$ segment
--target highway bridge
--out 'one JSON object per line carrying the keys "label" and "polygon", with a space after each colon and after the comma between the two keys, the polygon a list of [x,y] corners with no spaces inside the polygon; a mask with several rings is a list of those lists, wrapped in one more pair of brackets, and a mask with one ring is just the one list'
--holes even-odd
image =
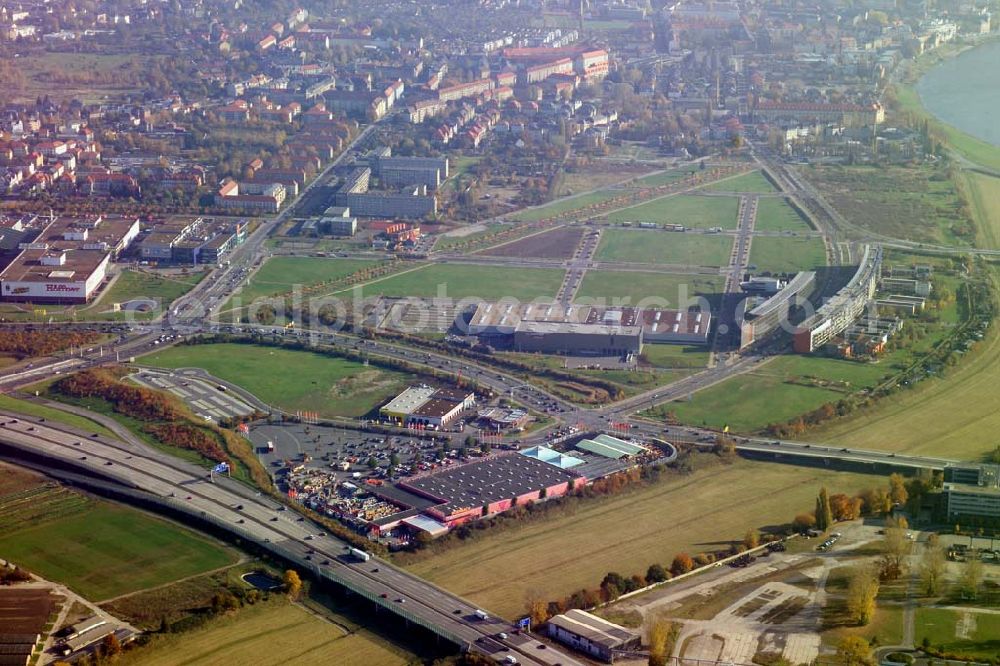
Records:
{"label": "highway bridge", "polygon": [[510,654],[518,663],[542,666],[583,666],[559,647],[546,644],[487,611],[488,619],[478,618],[476,605],[375,556],[365,562],[350,554],[348,543],[327,534],[309,519],[240,483],[224,477],[209,478],[204,469],[150,449],[135,442],[116,442],[96,435],[7,412],[0,412],[0,454],[10,459],[34,464],[50,473],[84,484],[89,477],[94,485],[137,502],[161,507],[173,514],[185,514],[257,545],[318,578],[339,585],[410,623],[416,624],[465,650],[473,650],[503,662]]}

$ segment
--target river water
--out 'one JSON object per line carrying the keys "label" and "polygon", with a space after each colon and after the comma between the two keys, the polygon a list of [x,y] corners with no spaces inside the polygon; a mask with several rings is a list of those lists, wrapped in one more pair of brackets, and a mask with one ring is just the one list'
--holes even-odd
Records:
{"label": "river water", "polygon": [[1000,146],[1000,66],[1000,41],[995,40],[964,52],[939,64],[925,74],[917,83],[917,91],[925,108],[940,120],[975,137],[995,145]]}

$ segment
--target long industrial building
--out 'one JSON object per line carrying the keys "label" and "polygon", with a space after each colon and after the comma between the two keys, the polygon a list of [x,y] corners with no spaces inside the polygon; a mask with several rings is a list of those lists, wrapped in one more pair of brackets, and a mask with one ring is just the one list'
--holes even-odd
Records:
{"label": "long industrial building", "polygon": [[870,245],[865,247],[864,253],[858,269],[847,285],[840,290],[820,307],[815,314],[808,318],[798,326],[794,334],[793,342],[794,350],[800,353],[810,353],[824,346],[850,326],[862,313],[875,294],[883,256],[882,248],[877,245]]}
{"label": "long industrial building", "polygon": [[514,349],[528,352],[617,355],[641,352],[644,343],[707,344],[712,320],[710,312],[701,311],[617,308],[541,303],[485,303],[477,304],[467,326],[467,334],[481,336],[512,336]]}
{"label": "long industrial building", "polygon": [[555,616],[548,621],[548,633],[551,638],[598,659],[609,663],[613,662],[617,652],[638,650],[641,643],[641,637],[639,633],[631,631],[597,616],[578,609],[570,609],[566,613]]}
{"label": "long industrial building", "polygon": [[804,271],[799,273],[786,284],[777,292],[745,313],[741,325],[741,337],[740,348],[744,349],[761,340],[767,336],[781,324],[788,321],[790,308],[799,298],[807,298],[815,282],[815,272],[809,271]]}

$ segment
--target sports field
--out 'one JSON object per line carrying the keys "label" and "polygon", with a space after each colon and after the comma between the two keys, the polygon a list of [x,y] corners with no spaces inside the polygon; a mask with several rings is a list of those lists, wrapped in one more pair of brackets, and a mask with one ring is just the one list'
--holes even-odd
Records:
{"label": "sports field", "polygon": [[233,553],[181,527],[130,508],[91,499],[74,491],[41,482],[36,487],[0,496],[0,556],[24,566],[50,580],[62,582],[89,600],[98,601],[159,585],[234,563],[237,559]]}
{"label": "sports field", "polygon": [[214,344],[173,347],[142,358],[142,363],[166,368],[199,367],[220,378],[242,387],[266,403],[290,411],[312,411],[326,417],[340,416],[353,417],[362,416],[404,388],[410,378],[403,374],[343,359],[324,356],[313,352],[279,349],[261,346],[234,344]]}
{"label": "sports field", "polygon": [[126,653],[117,663],[127,666],[171,666],[178,664],[193,666],[228,666],[232,664],[252,664],[259,666],[294,664],[335,664],[339,666],[404,665],[410,663],[414,656],[389,644],[364,629],[348,634],[342,628],[300,607],[281,600],[275,600],[268,603],[245,607],[235,613],[217,618],[196,629],[179,634],[154,635],[147,646]]}
{"label": "sports field", "polygon": [[689,300],[702,295],[709,296],[720,293],[723,285],[721,277],[712,275],[691,275],[637,272],[621,272],[597,270],[590,270],[585,274],[575,299],[578,303],[586,300],[596,304],[605,303],[609,305],[624,305],[638,305],[642,300],[651,299],[647,306],[670,307],[683,307],[691,304]]}
{"label": "sports field", "polygon": [[681,225],[691,228],[704,228],[720,227],[726,229],[735,229],[737,224],[738,199],[734,197],[717,196],[713,197],[693,195],[676,195],[655,200],[636,206],[615,211],[607,215],[608,222],[653,222],[661,226],[668,223]]}
{"label": "sports field", "polygon": [[789,231],[802,232],[809,231],[810,227],[797,211],[783,199],[770,197],[759,198],[754,230],[767,231]]}
{"label": "sports field", "polygon": [[507,297],[528,300],[539,298],[551,299],[555,297],[564,276],[563,270],[542,268],[512,268],[497,266],[438,264],[423,267],[369,283],[363,286],[363,295],[368,296],[380,295],[392,297],[428,297],[445,296],[453,298],[467,298],[476,297],[489,300],[495,300]]}
{"label": "sports field", "polygon": [[750,263],[757,266],[757,271],[784,272],[795,272],[803,270],[813,270],[826,265],[825,249],[822,240],[815,238],[756,237],[752,241],[750,255]]}
{"label": "sports field", "polygon": [[720,191],[746,193],[769,193],[777,191],[770,181],[758,170],[729,179],[725,179],[707,186],[703,189],[709,191]]}
{"label": "sports field", "polygon": [[675,477],[621,495],[580,503],[570,516],[563,515],[486,534],[408,567],[412,570],[511,619],[523,613],[528,594],[537,594],[548,600],[564,596],[583,587],[595,588],[606,573],[613,570],[625,575],[644,572],[654,562],[668,564],[677,552],[695,553],[726,547],[729,540],[740,540],[748,528],[787,523],[798,513],[810,509],[820,486],[826,485],[831,492],[853,493],[862,488],[882,484],[882,478],[740,460],[730,465],[716,466],[685,476]]}
{"label": "sports field", "polygon": [[595,256],[597,260],[655,264],[722,266],[728,264],[733,241],[731,236],[691,234],[642,229],[608,229],[603,234]]}
{"label": "sports field", "polygon": [[375,261],[305,257],[275,257],[270,259],[251,277],[250,281],[238,295],[244,305],[251,303],[257,298],[274,296],[291,292],[296,285],[307,287],[330,281],[336,280],[379,263]]}

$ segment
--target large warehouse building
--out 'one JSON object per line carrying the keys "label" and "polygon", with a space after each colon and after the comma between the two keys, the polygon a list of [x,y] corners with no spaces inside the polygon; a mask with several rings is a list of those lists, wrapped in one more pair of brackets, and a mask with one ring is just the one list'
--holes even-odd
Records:
{"label": "large warehouse building", "polygon": [[512,336],[514,348],[520,351],[550,353],[620,355],[641,353],[643,343],[707,344],[711,326],[711,314],[700,310],[671,310],[624,308],[608,308],[579,305],[524,303],[485,302],[477,305],[467,325],[467,334],[482,336]]}
{"label": "large warehouse building", "polygon": [[7,301],[62,304],[78,304],[90,301],[104,282],[110,262],[133,241],[139,232],[139,218],[93,216],[82,218],[65,217],[48,219],[33,241],[20,243],[16,254],[0,274],[0,299]]}
{"label": "large warehouse building", "polygon": [[421,386],[409,387],[380,409],[380,415],[393,423],[410,427],[422,427],[434,429],[445,428],[457,418],[462,412],[475,406],[475,394],[468,391]]}
{"label": "large warehouse building", "polygon": [[641,644],[641,636],[637,633],[579,609],[572,609],[550,619],[547,624],[549,636],[555,640],[593,657],[609,663],[613,662],[617,652],[638,650]]}
{"label": "large warehouse building", "polygon": [[542,499],[562,496],[574,488],[582,488],[586,483],[586,478],[575,472],[555,466],[534,458],[514,453],[502,455],[448,468],[444,471],[410,479],[396,485],[402,488],[437,503],[426,509],[424,513],[451,528],[479,518],[504,512],[513,507]]}

